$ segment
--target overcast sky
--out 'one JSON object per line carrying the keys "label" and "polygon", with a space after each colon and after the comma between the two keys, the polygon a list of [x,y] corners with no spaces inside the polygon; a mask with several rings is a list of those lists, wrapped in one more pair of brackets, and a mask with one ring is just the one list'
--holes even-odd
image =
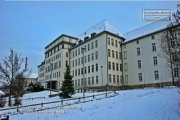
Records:
{"label": "overcast sky", "polygon": [[33,74],[38,72],[37,66],[44,60],[44,47],[52,41],[62,34],[70,35],[75,37],[97,23],[105,19],[120,31],[124,33],[150,23],[142,21],[142,9],[170,9],[175,10],[177,2],[164,1],[160,2],[125,2],[121,1],[117,2],[57,2],[5,2],[4,0],[0,0],[0,62],[2,62],[2,59],[10,54],[10,48],[14,48],[18,53],[21,53],[23,58],[28,57],[28,68],[32,69]]}

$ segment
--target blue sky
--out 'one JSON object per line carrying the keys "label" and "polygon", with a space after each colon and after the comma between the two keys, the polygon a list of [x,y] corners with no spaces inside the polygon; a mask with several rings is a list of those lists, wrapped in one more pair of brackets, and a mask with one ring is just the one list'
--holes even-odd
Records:
{"label": "blue sky", "polygon": [[4,57],[10,55],[10,48],[14,48],[18,53],[21,53],[23,58],[28,57],[28,68],[32,69],[33,74],[38,72],[37,66],[44,60],[44,47],[52,41],[62,34],[70,35],[75,37],[92,26],[101,21],[105,19],[115,27],[123,33],[125,33],[149,23],[142,20],[142,9],[170,9],[175,10],[177,2],[176,1],[148,2],[135,2],[131,1],[125,2],[126,1],[110,2],[102,2],[98,1],[90,2],[31,2],[6,2],[3,0],[0,1],[0,63]]}

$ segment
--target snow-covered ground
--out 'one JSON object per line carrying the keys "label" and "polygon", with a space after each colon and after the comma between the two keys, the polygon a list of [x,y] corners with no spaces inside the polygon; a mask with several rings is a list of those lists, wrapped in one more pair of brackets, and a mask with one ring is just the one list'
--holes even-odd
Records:
{"label": "snow-covered ground", "polygon": [[[93,101],[89,102],[81,103],[62,108],[62,107],[31,113],[22,114],[10,116],[10,119],[15,120],[62,120],[60,119],[67,120],[105,120],[142,120],[180,120],[180,107],[178,103],[180,96],[180,92],[176,92],[180,89],[176,87],[165,87],[167,88],[157,89],[153,88],[141,89],[132,90],[118,91],[119,95],[112,97],[99,100],[97,99],[93,99]],[[39,97],[41,95],[43,96],[50,93],[47,91],[43,91],[45,92],[33,93],[31,93],[24,96],[25,97],[35,97],[35,94]],[[58,96],[53,98],[37,99],[36,103],[39,102],[52,101],[61,99]],[[82,96],[82,93],[78,93],[73,96],[73,97],[77,97]],[[34,103],[35,100],[27,102],[22,104],[27,104]],[[95,94],[93,93],[86,93],[86,95],[90,95]],[[58,103],[55,104],[58,105]]]}

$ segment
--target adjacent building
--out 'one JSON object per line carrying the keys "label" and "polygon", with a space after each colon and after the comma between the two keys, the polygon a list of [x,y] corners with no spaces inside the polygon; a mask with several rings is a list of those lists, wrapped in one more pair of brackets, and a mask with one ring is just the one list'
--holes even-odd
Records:
{"label": "adjacent building", "polygon": [[60,89],[62,82],[64,79],[64,74],[66,67],[66,65],[70,65],[71,73],[73,76],[74,85],[75,89],[82,89],[84,83],[86,88],[93,88],[105,86],[117,86],[127,85],[129,86],[140,85],[144,86],[145,85],[157,83],[171,82],[171,77],[168,70],[166,66],[166,60],[161,54],[160,42],[161,36],[165,30],[168,23],[166,22],[155,22],[132,31],[125,34],[124,35],[117,29],[105,20],[101,21],[101,22],[90,28],[78,36],[74,37],[67,35],[63,34],[56,39],[45,47],[45,60],[38,67],[38,80],[43,84],[45,88],[50,88],[50,82],[52,82],[52,89]]}

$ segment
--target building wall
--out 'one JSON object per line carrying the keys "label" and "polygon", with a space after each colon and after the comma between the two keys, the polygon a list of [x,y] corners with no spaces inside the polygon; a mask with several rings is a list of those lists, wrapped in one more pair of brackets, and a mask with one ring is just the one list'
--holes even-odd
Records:
{"label": "building wall", "polygon": [[[63,35],[51,43],[47,46],[46,45],[45,52],[45,56],[44,73],[44,80],[40,78],[37,80],[40,80],[42,84],[46,89],[47,87],[47,83],[51,81],[56,81],[56,89],[59,89],[61,85],[64,78],[64,74],[66,66],[69,62],[69,51],[70,45],[76,42],[77,40],[68,36],[64,35]],[[40,70],[42,66],[39,66],[38,68],[39,76],[40,74]],[[52,70],[51,72],[51,65],[53,69]],[[52,79],[51,77],[52,74]]]}
{"label": "building wall", "polygon": [[[167,67],[166,66],[166,59],[158,53],[162,52],[160,46],[160,38],[163,33],[162,31],[160,32],[145,36],[146,37],[139,38],[130,42],[124,43],[122,49],[123,47],[123,53],[124,67],[123,72],[124,70],[124,79],[125,85],[137,85],[154,83],[169,82],[171,81],[171,78]],[[141,68],[138,68],[138,63],[139,59],[141,62]],[[137,55],[137,51],[138,47],[140,50],[140,55]],[[157,64],[154,63],[154,57],[158,58],[157,59]],[[153,49],[152,45],[154,45],[155,43],[156,49],[154,52]],[[157,78],[155,78],[155,71],[159,71],[158,72]],[[140,79],[139,78],[139,74],[142,74],[142,80]],[[124,54],[127,54],[127,58],[125,57],[126,55]],[[153,37],[154,35],[154,39]],[[126,68],[127,66],[127,70]]]}
{"label": "building wall", "polygon": [[[120,76],[122,75],[120,69],[121,60],[119,59],[120,43],[123,40],[119,38],[109,34],[107,34],[105,33],[98,36],[93,39],[88,40],[71,49],[71,59],[70,59],[72,75],[73,75],[74,85],[76,89],[83,88],[83,61],[82,63],[83,58],[83,54],[82,47],[85,47],[86,50],[84,50],[84,56],[85,60],[84,67],[86,69],[85,76],[85,82],[86,80],[85,86],[88,87],[96,87],[109,85],[114,86],[120,85],[121,84],[117,84],[117,75],[119,79],[118,81],[120,81]],[[118,70],[113,70],[108,69],[108,62],[110,61],[113,63],[118,64]],[[112,57],[108,57],[108,49],[113,50],[114,52],[114,58]],[[114,40],[114,46],[111,45],[107,45],[107,39]],[[109,81],[109,75],[111,75],[112,79],[111,77],[112,81],[110,83]],[[118,53],[118,58],[116,58],[116,50]],[[115,45],[115,39],[117,42],[117,48]],[[113,76],[114,74],[115,76],[115,81],[113,81]],[[88,56],[90,57],[90,61],[88,61]],[[88,72],[88,68],[90,68],[90,72]],[[96,70],[96,64],[98,68],[97,69],[99,70]],[[88,51],[88,46],[90,46],[90,48]],[[98,56],[96,59],[96,54],[98,54]],[[92,61],[92,56],[94,56],[93,60]],[[94,66],[94,72],[92,69]],[[93,44],[93,49],[92,47]],[[77,51],[77,56],[76,54]],[[77,61],[77,66],[76,64]],[[102,70],[102,74],[101,72]]]}

